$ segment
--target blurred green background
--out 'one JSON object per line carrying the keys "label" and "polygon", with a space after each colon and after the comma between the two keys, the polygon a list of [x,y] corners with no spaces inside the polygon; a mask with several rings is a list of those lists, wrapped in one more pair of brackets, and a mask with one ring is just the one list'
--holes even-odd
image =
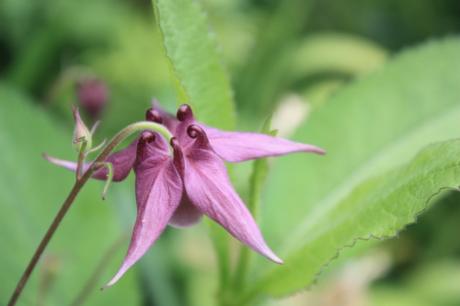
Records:
{"label": "blurred green background", "polygon": [[[134,121],[141,120],[153,97],[159,99],[165,108],[174,111],[177,103],[173,80],[149,0],[0,0],[0,222],[0,303],[5,302],[26,263],[72,184],[73,175],[49,165],[40,157],[43,151],[69,160],[75,158],[71,146],[72,120],[70,106],[77,104],[76,83],[85,78],[96,78],[105,82],[109,92],[108,101],[96,139],[100,141]],[[238,116],[238,129],[258,130],[266,118],[273,114],[272,126],[283,136],[293,135],[297,128],[345,86],[378,70],[396,53],[405,48],[438,38],[457,35],[460,30],[460,2],[456,0],[420,1],[377,0],[373,1],[303,0],[206,0],[201,2],[218,45],[222,60],[231,79]],[[130,181],[112,186],[105,202],[100,199],[101,182],[90,182],[62,225],[18,305],[215,305],[217,269],[212,247],[205,223],[186,230],[169,229],[145,258],[114,287],[100,292],[99,288],[113,275],[126,249],[129,232],[135,216],[133,181],[131,176]],[[340,259],[328,266],[312,290],[279,300],[260,302],[265,305],[447,305],[460,305],[460,195],[452,193],[440,199],[443,204],[434,207],[395,239],[381,243],[366,242],[344,252]],[[250,163],[233,167],[232,175],[236,186],[243,198],[247,197]],[[278,217],[281,223],[271,228],[289,227],[289,220]],[[92,284],[91,277],[97,266],[101,271]],[[82,293],[86,284],[90,284],[88,293]],[[269,233],[271,223],[263,226]]]}

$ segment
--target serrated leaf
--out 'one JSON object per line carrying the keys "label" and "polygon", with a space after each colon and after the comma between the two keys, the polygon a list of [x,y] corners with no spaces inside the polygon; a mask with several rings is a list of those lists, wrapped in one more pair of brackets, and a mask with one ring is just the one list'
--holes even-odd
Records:
{"label": "serrated leaf", "polygon": [[[274,271],[258,284],[263,290],[275,295],[287,294],[295,288],[295,284],[301,288],[306,281],[312,282],[320,271],[318,268],[323,266],[346,246],[353,246],[359,239],[383,239],[395,236],[402,229],[408,224],[415,222],[418,215],[428,208],[434,196],[444,190],[455,190],[460,183],[460,140],[453,140],[429,146],[416,156],[414,160],[407,165],[376,178],[370,179],[361,184],[350,194],[317,220],[311,228],[310,233],[296,249],[291,252],[286,259],[286,265],[281,269]],[[329,259],[323,262],[325,258]]]}
{"label": "serrated leaf", "polygon": [[156,17],[162,35],[164,48],[177,82],[180,103],[190,103],[200,120],[215,126],[229,129],[233,128],[235,119],[233,98],[228,76],[219,58],[215,40],[210,32],[206,17],[197,1],[181,0],[153,0]]}
{"label": "serrated leaf", "polygon": [[[390,236],[407,223],[425,206],[429,196],[443,186],[453,186],[460,183],[454,168],[444,168],[454,164],[458,143],[445,144],[426,151],[407,167],[397,172],[366,183],[368,179],[382,174],[407,162],[423,147],[432,142],[458,137],[460,117],[460,73],[460,41],[456,39],[445,39],[406,52],[391,61],[382,69],[367,78],[348,86],[315,112],[294,138],[305,142],[317,144],[327,150],[327,156],[321,157],[296,155],[282,160],[273,169],[263,212],[263,231],[274,248],[285,260],[285,265],[273,268],[266,265],[260,268],[264,275],[251,291],[254,296],[258,294],[285,295],[310,285],[321,268],[335,256],[338,250],[357,239],[372,236]],[[436,176],[424,177],[424,171],[439,170]],[[393,188],[399,189],[398,194],[391,193]],[[419,182],[420,186],[413,186],[413,182]]]}
{"label": "serrated leaf", "polygon": [[[71,131],[66,131],[25,97],[0,85],[0,144],[2,148],[0,163],[0,242],[2,249],[0,264],[0,304],[5,304],[32,254],[60,206],[73,184],[74,174],[55,167],[44,161],[41,155],[44,151],[64,157],[73,158],[68,154],[75,153],[71,147]],[[114,209],[111,205],[100,200],[100,192],[103,185],[98,182],[91,182],[84,188],[57,231],[19,300],[18,305],[36,305],[40,298],[45,305],[65,305],[70,303],[80,291],[88,280],[104,254],[116,239],[121,235]],[[102,292],[99,289],[115,271],[126,249],[121,249],[116,254],[85,301],[89,304],[98,305],[128,304],[137,306],[140,302],[140,296],[134,273],[129,274],[117,286]],[[43,289],[44,278],[47,273],[47,257],[53,260],[49,271],[54,277],[48,289]]]}

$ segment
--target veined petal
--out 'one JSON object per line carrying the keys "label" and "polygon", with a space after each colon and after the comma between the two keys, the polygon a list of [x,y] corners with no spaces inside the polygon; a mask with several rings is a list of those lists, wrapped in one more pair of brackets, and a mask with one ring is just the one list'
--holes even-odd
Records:
{"label": "veined petal", "polygon": [[236,238],[253,249],[269,259],[277,263],[283,263],[267,245],[256,223],[247,208],[230,183],[224,163],[214,152],[210,147],[209,143],[203,130],[196,125],[192,125],[189,129],[190,136],[196,138],[191,146],[184,151],[184,184],[187,195],[195,206],[199,208],[202,212],[220,224],[231,234]]}
{"label": "veined petal", "polygon": [[184,150],[193,143],[187,133],[189,126],[194,125],[199,125],[206,133],[212,148],[221,158],[229,162],[239,162],[266,157],[283,155],[298,152],[309,152],[319,154],[325,154],[324,150],[316,146],[290,141],[285,139],[264,134],[247,132],[229,132],[206,126],[195,121],[191,107],[185,104],[180,106],[177,112],[177,118],[180,123],[177,125],[175,134]]}
{"label": "veined petal", "polygon": [[207,134],[212,148],[220,157],[229,162],[239,162],[266,157],[283,155],[298,152],[309,152],[319,154],[325,154],[324,150],[316,146],[290,141],[285,139],[264,134],[247,132],[232,132],[224,131],[209,127],[202,126]]}
{"label": "veined petal", "polygon": [[[157,146],[151,144],[157,141],[154,139],[147,140],[142,138],[139,142],[140,150],[149,149],[141,153],[142,158],[137,161],[135,166],[136,180],[136,188],[137,216],[131,240],[127,254],[118,272],[106,286],[110,286],[117,282],[127,270],[141,258],[153,244],[164,230],[178,206],[182,197],[183,187],[182,181],[173,163],[172,158],[167,155],[162,154],[161,150],[154,155],[145,154],[145,152],[152,152]],[[161,136],[153,137],[157,139]]]}
{"label": "veined petal", "polygon": [[[113,167],[113,181],[121,181],[125,179],[128,175],[133,166],[136,159],[136,154],[137,140],[135,140],[126,148],[114,153],[110,154],[105,161],[111,163]],[[63,160],[46,155],[44,155],[45,159],[54,164],[61,167],[68,169],[72,171],[76,171],[77,163],[71,161]],[[108,171],[105,166],[97,171],[92,175],[93,178],[101,180],[106,180],[107,178]],[[90,162],[83,164],[83,171],[87,170],[91,164]]]}

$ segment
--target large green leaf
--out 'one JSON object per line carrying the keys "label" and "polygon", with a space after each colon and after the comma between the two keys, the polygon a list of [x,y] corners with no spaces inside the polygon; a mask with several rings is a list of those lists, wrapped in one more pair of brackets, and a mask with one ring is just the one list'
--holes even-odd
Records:
{"label": "large green leaf", "polygon": [[[389,236],[409,222],[413,221],[414,215],[424,208],[431,194],[443,186],[452,186],[460,182],[455,166],[458,143],[446,144],[427,150],[412,163],[398,172],[367,182],[369,178],[377,176],[406,163],[423,147],[432,142],[457,137],[460,114],[460,41],[456,39],[447,39],[405,52],[388,63],[384,68],[344,89],[313,114],[294,138],[324,147],[329,153],[324,157],[298,155],[286,158],[276,164],[272,172],[263,212],[263,230],[274,249],[285,259],[286,265],[269,268],[265,262],[259,268],[264,274],[253,290],[276,295],[288,294],[311,284],[323,266],[335,256],[338,250],[359,238]],[[423,175],[434,170],[439,171],[429,176]]]}
{"label": "large green leaf", "polygon": [[[34,250],[50,224],[59,207],[72,186],[74,174],[53,166],[42,159],[41,155],[43,151],[60,156],[71,158],[71,131],[64,130],[45,113],[25,97],[13,91],[0,86],[0,143],[2,150],[0,162],[0,244],[2,248],[0,264],[0,304],[5,304]],[[102,187],[101,182],[90,182],[81,193],[53,238],[44,256],[53,260],[42,260],[34,272],[20,300],[18,305],[36,305],[40,296],[44,296],[43,305],[67,305],[73,300],[83,287],[108,249],[121,235],[120,229],[113,206],[100,200],[100,191]],[[115,286],[102,292],[99,289],[116,270],[125,251],[122,247],[113,258],[86,300],[90,305],[139,305],[140,297],[133,272],[129,273]],[[46,274],[54,274],[54,279],[48,289],[43,289]]]}
{"label": "large green leaf", "polygon": [[358,239],[379,239],[392,237],[407,224],[415,222],[417,216],[430,206],[432,198],[446,188],[456,188],[460,183],[460,140],[454,140],[432,145],[424,150],[409,164],[398,169],[364,182],[354,189],[352,193],[340,201],[324,215],[317,219],[310,229],[308,237],[304,238],[301,244],[287,256],[285,268],[275,270],[255,286],[274,295],[286,294],[297,288],[301,288],[307,282],[312,282],[323,265],[332,259],[342,247],[354,245]]}
{"label": "large green leaf", "polygon": [[211,125],[225,128],[233,128],[235,118],[232,92],[227,74],[219,58],[215,42],[209,30],[205,14],[197,1],[183,0],[154,0],[153,3],[158,24],[162,34],[164,47],[172,68],[178,87],[180,103],[191,103],[199,119]]}

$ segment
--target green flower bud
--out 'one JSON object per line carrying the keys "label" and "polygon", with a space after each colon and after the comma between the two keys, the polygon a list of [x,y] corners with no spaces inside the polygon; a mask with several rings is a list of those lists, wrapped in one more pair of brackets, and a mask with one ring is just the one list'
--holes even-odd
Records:
{"label": "green flower bud", "polygon": [[79,108],[73,107],[73,115],[75,123],[75,126],[73,138],[73,144],[75,148],[78,152],[80,151],[82,147],[84,142],[86,142],[86,145],[85,150],[90,150],[92,146],[92,136],[90,131],[84,123],[80,116],[78,109]]}

